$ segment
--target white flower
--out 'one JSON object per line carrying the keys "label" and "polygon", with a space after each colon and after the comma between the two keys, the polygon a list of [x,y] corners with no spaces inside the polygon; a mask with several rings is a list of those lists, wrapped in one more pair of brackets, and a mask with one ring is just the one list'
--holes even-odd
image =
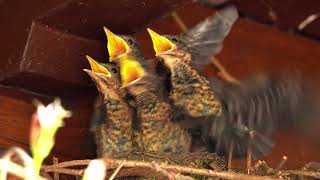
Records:
{"label": "white flower", "polygon": [[61,102],[60,99],[55,99],[54,101],[47,106],[46,107],[42,104],[39,104],[37,108],[37,115],[42,129],[43,128],[50,128],[58,126],[58,127],[62,125],[63,122],[62,121],[63,118],[66,118],[71,116],[71,112],[66,110],[61,106]]}
{"label": "white flower", "polygon": [[106,175],[106,166],[103,160],[91,160],[89,164],[85,171],[83,178],[83,180],[104,180],[104,179]]}

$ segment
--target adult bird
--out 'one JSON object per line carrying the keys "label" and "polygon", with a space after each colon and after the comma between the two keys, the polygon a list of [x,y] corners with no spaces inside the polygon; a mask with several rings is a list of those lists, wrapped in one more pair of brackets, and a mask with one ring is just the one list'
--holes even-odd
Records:
{"label": "adult bird", "polygon": [[214,55],[221,50],[223,38],[218,38],[214,35],[228,31],[238,16],[235,6],[226,6],[220,10],[214,15],[201,22],[184,34],[177,36],[160,35],[148,28],[148,30],[153,42],[154,49],[159,60],[170,72],[170,93],[169,97],[173,104],[192,117],[208,122],[212,125],[210,126],[205,125],[203,131],[204,141],[208,140],[209,148],[215,145],[215,151],[224,152],[228,148],[230,144],[233,144],[235,155],[239,157],[245,157],[247,146],[250,142],[252,145],[254,158],[268,154],[272,148],[271,136],[284,114],[294,119],[296,115],[301,110],[303,98],[300,82],[287,77],[275,78],[264,76],[257,77],[241,85],[226,85],[216,84],[201,75],[198,69],[198,65],[207,61],[210,55]]}

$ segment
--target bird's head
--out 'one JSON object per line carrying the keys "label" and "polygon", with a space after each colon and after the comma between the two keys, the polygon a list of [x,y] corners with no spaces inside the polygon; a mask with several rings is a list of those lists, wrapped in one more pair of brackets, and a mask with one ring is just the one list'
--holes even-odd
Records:
{"label": "bird's head", "polygon": [[160,35],[149,28],[147,29],[151,37],[153,43],[153,47],[155,51],[156,55],[160,60],[161,61],[163,61],[165,65],[169,68],[176,64],[181,62],[189,64],[191,63],[191,54],[186,51],[185,48],[186,47],[183,41],[178,38],[177,36],[167,35]]}
{"label": "bird's head", "polygon": [[106,34],[108,42],[107,43],[107,47],[109,54],[109,58],[110,62],[117,62],[117,61],[121,56],[130,55],[140,55],[141,51],[139,46],[135,39],[134,40],[133,36],[127,35],[117,35],[113,33],[108,29],[105,27],[104,26],[104,30]]}
{"label": "bird's head", "polygon": [[99,63],[95,60],[89,56],[86,56],[90,64],[91,68],[91,70],[87,69],[83,69],[90,77],[94,82],[96,86],[100,93],[104,95],[112,93],[119,90],[120,88],[120,83],[119,68],[114,64],[105,64]]}

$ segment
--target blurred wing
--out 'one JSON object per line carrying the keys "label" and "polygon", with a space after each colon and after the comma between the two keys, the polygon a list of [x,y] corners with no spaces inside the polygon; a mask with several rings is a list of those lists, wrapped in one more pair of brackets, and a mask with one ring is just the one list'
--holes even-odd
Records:
{"label": "blurred wing", "polygon": [[186,43],[186,45],[193,55],[195,60],[194,63],[199,65],[207,64],[209,61],[209,57],[218,54],[221,50],[223,45],[223,41],[230,31],[232,26],[238,17],[238,12],[235,6],[229,5],[218,11],[217,11],[215,15],[209,17],[201,22],[181,36],[182,41]]}
{"label": "blurred wing", "polygon": [[[228,145],[232,140],[234,143],[234,148],[235,156],[242,157],[246,156],[246,147],[250,139],[249,132],[254,130],[255,136],[252,141],[253,157],[257,158],[267,154],[271,151],[273,144],[271,140],[272,135],[275,130],[287,130],[297,126],[302,123],[311,123],[308,119],[313,116],[318,117],[318,113],[311,110],[313,103],[306,99],[308,95],[303,88],[303,81],[297,76],[284,74],[276,75],[262,75],[256,76],[246,81],[242,82],[242,85],[229,85],[222,86],[222,90],[217,93],[221,101],[225,108],[225,118],[219,121],[214,121],[211,128],[211,138],[217,142],[217,152],[226,151]],[[303,131],[298,132],[303,133]]]}
{"label": "blurred wing", "polygon": [[207,77],[207,79],[209,82],[210,87],[212,91],[216,94],[217,97],[221,97],[219,96],[224,95],[224,90],[228,88],[226,87],[233,86],[235,85],[226,82],[214,76],[211,77]]}

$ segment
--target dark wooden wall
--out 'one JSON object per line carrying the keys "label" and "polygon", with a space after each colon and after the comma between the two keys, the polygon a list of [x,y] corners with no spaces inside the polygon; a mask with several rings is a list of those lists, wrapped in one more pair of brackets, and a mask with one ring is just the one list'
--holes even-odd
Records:
{"label": "dark wooden wall", "polygon": [[[52,85],[43,92],[51,91],[50,96],[36,94],[16,88],[0,87],[0,146],[4,147],[17,146],[21,146],[28,149],[28,145],[29,123],[31,115],[35,109],[31,103],[33,98],[37,98],[45,102],[49,102],[57,92],[63,96],[62,101],[65,106],[73,111],[73,117],[66,120],[66,126],[59,131],[57,137],[57,144],[52,154],[62,160],[86,158],[92,158],[94,154],[93,144],[91,134],[88,130],[93,100],[96,93],[94,88],[86,87],[82,83],[77,84],[77,75],[82,78],[86,76],[79,70],[72,75],[73,82],[71,83],[68,78],[65,84],[59,81],[56,86]],[[301,71],[304,75],[318,85],[320,75],[318,58],[320,57],[320,46],[319,42],[297,35],[280,30],[273,26],[263,25],[253,21],[244,18],[240,18],[227,38],[222,52],[218,57],[227,70],[239,79],[243,79],[262,71],[281,71],[286,69],[297,70]],[[296,132],[284,133],[278,131],[275,135],[276,145],[271,155],[265,159],[273,165],[278,163],[282,155],[288,155],[288,160],[287,167],[294,168],[300,167],[307,162],[312,161],[320,161],[320,144],[318,140],[301,136]],[[177,12],[189,28],[190,27],[207,16],[215,12],[198,5],[189,5],[181,9]],[[148,26],[161,33],[179,33],[180,29],[171,17],[168,16],[162,19],[155,20]],[[150,57],[154,56],[150,40],[146,32],[144,26],[136,35],[143,45],[146,56]],[[99,51],[98,57],[107,53],[102,51],[105,47],[105,39],[98,39],[104,36],[102,31],[93,31],[92,38],[101,40],[101,42],[93,41],[89,43],[100,43],[95,51]],[[72,56],[65,59],[57,59],[62,62],[70,60],[72,64],[72,69],[81,69],[88,65],[83,64],[84,59],[72,59]],[[212,67],[208,66],[205,71],[209,75],[216,75],[215,71]],[[84,44],[88,41],[77,36],[72,36],[76,41]],[[39,24],[40,29],[53,33],[52,31],[44,28],[46,26]],[[43,86],[52,81],[44,81],[40,78]],[[22,83],[16,83],[22,88],[27,87]],[[245,8],[241,7],[241,11],[245,12]],[[49,75],[45,71],[43,75]],[[31,77],[31,81],[37,81]],[[49,62],[54,60],[48,58]],[[32,88],[37,90],[37,86]],[[60,30],[53,29],[55,32]],[[58,65],[54,68],[60,68]]]}

